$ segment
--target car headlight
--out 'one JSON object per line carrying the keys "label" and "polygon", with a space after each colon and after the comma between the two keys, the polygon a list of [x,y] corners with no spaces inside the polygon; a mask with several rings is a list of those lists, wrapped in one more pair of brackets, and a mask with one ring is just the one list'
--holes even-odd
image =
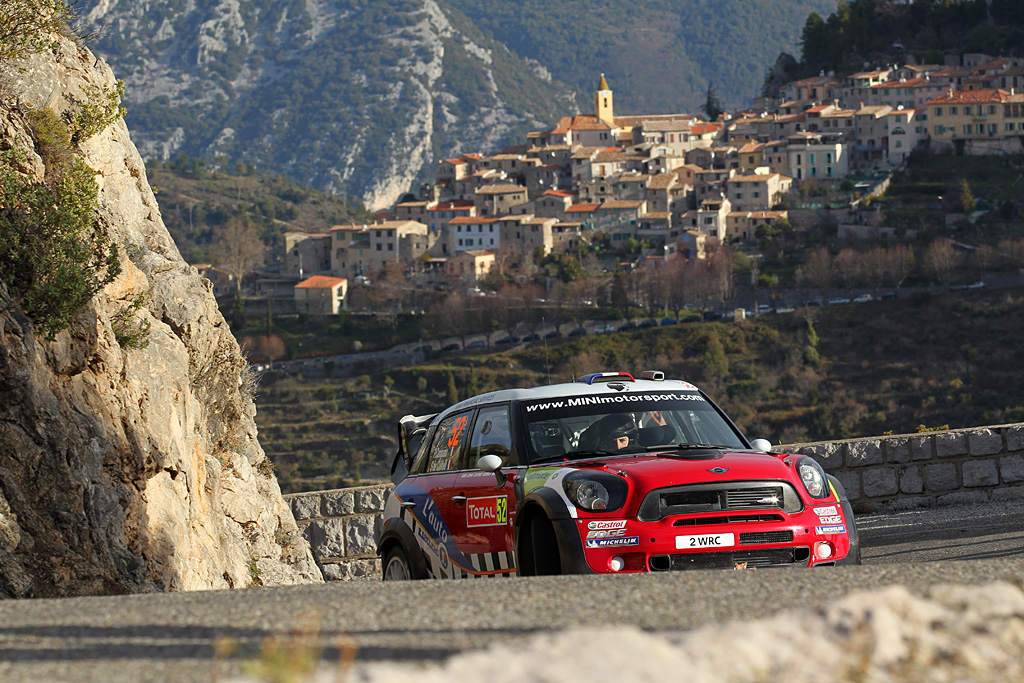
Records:
{"label": "car headlight", "polygon": [[830,492],[828,484],[824,472],[819,463],[812,459],[804,457],[798,461],[796,468],[805,489],[810,496],[814,498],[825,498],[829,496]]}
{"label": "car headlight", "polygon": [[620,508],[625,504],[628,487],[622,479],[609,473],[589,471],[575,471],[565,476],[563,480],[563,488],[570,501],[578,508],[592,512],[602,512],[616,510]]}

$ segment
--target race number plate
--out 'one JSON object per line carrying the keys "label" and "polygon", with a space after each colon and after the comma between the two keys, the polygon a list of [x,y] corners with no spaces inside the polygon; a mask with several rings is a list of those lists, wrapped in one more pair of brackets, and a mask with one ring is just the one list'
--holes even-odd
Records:
{"label": "race number plate", "polygon": [[723,534],[713,534],[681,536],[676,536],[676,545],[677,549],[720,548],[727,547],[731,547],[735,545],[734,534],[730,533]]}

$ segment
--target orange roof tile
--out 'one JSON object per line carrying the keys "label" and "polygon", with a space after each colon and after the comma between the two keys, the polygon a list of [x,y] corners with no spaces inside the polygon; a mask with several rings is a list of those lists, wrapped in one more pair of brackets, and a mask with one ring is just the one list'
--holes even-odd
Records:
{"label": "orange roof tile", "polygon": [[295,286],[295,288],[332,288],[347,281],[347,279],[320,275],[316,275],[308,278]]}

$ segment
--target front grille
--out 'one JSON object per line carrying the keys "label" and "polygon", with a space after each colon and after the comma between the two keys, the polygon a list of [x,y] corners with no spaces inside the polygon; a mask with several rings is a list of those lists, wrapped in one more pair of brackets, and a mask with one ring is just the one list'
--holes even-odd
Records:
{"label": "front grille", "polygon": [[772,507],[777,508],[782,507],[783,501],[783,494],[781,486],[773,486],[739,490],[726,490],[726,509],[743,509]]}
{"label": "front grille", "polygon": [[782,510],[791,514],[802,510],[803,506],[794,487],[787,482],[767,481],[742,481],[676,486],[653,490],[647,494],[638,512],[638,518],[642,521],[657,521],[667,516],[736,510],[769,509]]}
{"label": "front grille", "polygon": [[773,544],[780,543],[788,543],[793,541],[793,532],[788,530],[784,531],[758,532],[741,533],[739,537],[740,545]]}
{"label": "front grille", "polygon": [[650,558],[649,566],[652,571],[677,571],[703,569],[733,569],[740,565],[746,568],[767,567],[804,566],[810,557],[809,548],[803,547],[791,548],[702,553],[692,553],[654,556]]}
{"label": "front grille", "polygon": [[784,521],[784,516],[777,514],[743,514],[741,515],[696,517],[680,519],[673,522],[673,526],[699,526],[723,524],[738,523],[765,522],[779,522]]}

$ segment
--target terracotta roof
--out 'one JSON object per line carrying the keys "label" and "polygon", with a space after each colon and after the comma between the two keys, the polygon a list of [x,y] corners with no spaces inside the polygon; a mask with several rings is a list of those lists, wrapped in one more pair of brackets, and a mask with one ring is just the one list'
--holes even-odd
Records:
{"label": "terracotta roof", "polygon": [[451,219],[448,225],[455,225],[466,224],[470,225],[483,224],[489,224],[495,222],[495,219],[487,217],[480,217],[460,216]]}
{"label": "terracotta roof", "polygon": [[319,275],[308,278],[295,286],[295,288],[332,288],[340,284],[347,282],[347,278],[341,278]]}
{"label": "terracotta roof", "polygon": [[671,216],[671,212],[649,212],[641,215],[641,220],[662,220],[667,219]]}
{"label": "terracotta roof", "polygon": [[648,183],[648,189],[665,190],[669,189],[679,181],[678,177],[674,174],[661,174],[652,176]]}
{"label": "terracotta roof", "polygon": [[517,193],[521,192],[525,193],[528,189],[520,185],[510,184],[495,184],[491,185],[486,185],[476,189],[476,193],[485,195],[506,194]]}
{"label": "terracotta roof", "polygon": [[738,153],[743,154],[749,154],[753,153],[762,152],[765,147],[765,143],[760,143],[755,141],[751,141],[746,144],[738,150]]}
{"label": "terracotta roof", "polygon": [[463,209],[472,208],[476,205],[472,201],[458,200],[452,200],[454,201],[442,202],[435,207],[430,211],[441,210]]}
{"label": "terracotta roof", "polygon": [[944,96],[932,100],[929,104],[932,105],[971,103],[1001,103],[1006,101],[1011,95],[1008,91],[1000,90],[976,90],[972,91],[954,91]]}
{"label": "terracotta roof", "polygon": [[579,203],[571,205],[567,210],[567,213],[579,213],[594,212],[600,208],[600,204],[594,203]]}
{"label": "terracotta roof", "polygon": [[643,120],[641,123],[645,131],[666,131],[670,132],[677,131],[689,131],[695,121],[691,118],[684,119],[653,120]]}
{"label": "terracotta roof", "polygon": [[696,135],[701,135],[709,133],[716,133],[723,128],[723,124],[718,122],[710,122],[706,123],[700,123],[696,124],[691,127],[691,132]]}
{"label": "terracotta roof", "polygon": [[769,174],[752,174],[740,176],[735,176],[727,180],[730,183],[735,183],[742,182],[746,183],[753,182],[765,182],[780,175],[777,173],[771,173]]}
{"label": "terracotta roof", "polygon": [[572,194],[567,192],[556,190],[548,190],[541,195],[544,196],[554,196],[562,198],[567,198],[572,196]]}
{"label": "terracotta roof", "polygon": [[596,131],[601,130],[606,131],[611,130],[611,126],[606,122],[592,115],[578,115],[570,117],[562,117],[551,134],[563,134],[570,131],[575,131],[592,130]]}
{"label": "terracotta roof", "polygon": [[642,200],[609,200],[600,205],[600,210],[639,209],[646,203]]}

